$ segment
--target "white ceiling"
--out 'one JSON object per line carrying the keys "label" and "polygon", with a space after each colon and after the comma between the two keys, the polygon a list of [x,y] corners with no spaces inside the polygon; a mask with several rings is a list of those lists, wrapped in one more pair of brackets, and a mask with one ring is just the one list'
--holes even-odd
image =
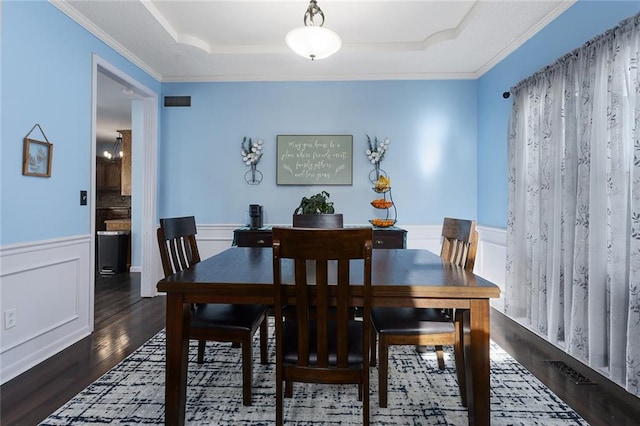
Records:
{"label": "white ceiling", "polygon": [[161,81],[334,80],[409,79],[444,78],[477,78],[573,4],[574,0],[444,0],[437,1],[317,0],[326,17],[325,27],[336,31],[343,39],[343,48],[336,54],[324,60],[311,61],[296,55],[284,43],[288,31],[303,24],[303,16],[308,4],[308,0],[226,0],[126,0],[50,0],[60,9],[111,46]]}
{"label": "white ceiling", "polygon": [[[573,4],[575,0],[430,0],[423,1],[339,0],[317,0],[326,18],[324,26],[337,32],[343,40],[343,49],[329,58],[313,61],[298,56],[286,46],[285,37],[288,31],[303,24],[303,17],[309,2],[305,0],[50,0],[55,6],[131,61],[162,82],[225,81],[354,80],[417,79],[477,79]],[[120,128],[126,124],[114,117],[105,117],[119,108],[118,102],[130,102],[120,89],[104,82],[98,96],[103,121]],[[120,91],[115,95],[102,94],[102,89]]]}
{"label": "white ceiling", "polygon": [[97,104],[96,129],[97,155],[102,156],[104,150],[112,151],[119,130],[131,130],[132,101],[141,97],[133,92],[125,85],[116,81],[104,73],[99,72],[97,76]]}

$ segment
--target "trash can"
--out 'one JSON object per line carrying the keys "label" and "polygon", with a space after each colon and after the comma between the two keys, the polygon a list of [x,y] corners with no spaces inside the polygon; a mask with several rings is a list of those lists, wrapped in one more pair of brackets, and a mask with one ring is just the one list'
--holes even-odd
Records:
{"label": "trash can", "polygon": [[127,255],[128,249],[129,231],[97,231],[98,241],[98,262],[100,274],[113,274],[126,272]]}

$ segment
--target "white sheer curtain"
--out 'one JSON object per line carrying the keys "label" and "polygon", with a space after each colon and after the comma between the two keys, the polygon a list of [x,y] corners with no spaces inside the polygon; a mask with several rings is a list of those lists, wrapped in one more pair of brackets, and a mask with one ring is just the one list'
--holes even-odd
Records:
{"label": "white sheer curtain", "polygon": [[505,291],[505,313],[514,318],[634,394],[640,397],[640,23],[640,14],[627,20],[514,87],[511,92],[514,98],[508,138],[509,198],[507,241],[507,281]]}

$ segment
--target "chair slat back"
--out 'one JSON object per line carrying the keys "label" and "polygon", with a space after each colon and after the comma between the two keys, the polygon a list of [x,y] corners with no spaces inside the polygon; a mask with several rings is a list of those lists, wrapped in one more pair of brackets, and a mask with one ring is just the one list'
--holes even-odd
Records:
{"label": "chair slat back", "polygon": [[445,218],[443,223],[442,234],[442,247],[440,256],[445,260],[462,267],[469,271],[473,271],[476,256],[478,240],[478,234],[476,230],[476,222],[473,220],[468,220],[452,218]]}
{"label": "chair slat back", "polygon": [[196,240],[196,228],[195,219],[192,215],[187,217],[169,218],[160,219],[160,226],[157,231],[157,235],[161,258],[165,277],[183,270],[200,261],[200,258]]}
{"label": "chair slat back", "polygon": [[[365,318],[369,318],[370,304],[372,228],[323,229],[317,228],[283,228],[273,227],[273,265],[275,300],[276,336],[281,335],[283,323],[282,307],[286,305],[296,305],[296,316],[286,318],[290,321],[297,321],[298,339],[298,366],[310,366],[309,348],[314,347],[317,352],[317,361],[314,366],[322,368],[332,367],[347,368],[349,307],[356,305],[349,302],[349,290],[351,271],[350,260],[363,259],[362,282],[364,286],[363,306],[365,311]],[[294,298],[288,298],[286,292],[287,283],[282,282],[281,262],[286,259],[292,259],[295,266],[294,278],[295,282]],[[331,362],[332,357],[328,346],[329,338],[335,334],[337,343],[336,363]],[[316,327],[316,342],[310,341],[312,325]],[[277,342],[276,352],[281,351],[281,342]]]}

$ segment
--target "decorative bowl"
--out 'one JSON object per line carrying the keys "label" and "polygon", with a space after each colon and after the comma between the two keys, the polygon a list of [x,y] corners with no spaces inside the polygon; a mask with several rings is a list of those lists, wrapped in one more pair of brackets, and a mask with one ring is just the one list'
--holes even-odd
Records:
{"label": "decorative bowl", "polygon": [[371,205],[376,208],[383,209],[387,209],[393,206],[393,202],[388,200],[382,199],[376,199],[372,201],[371,200]]}
{"label": "decorative bowl", "polygon": [[374,226],[379,227],[388,227],[393,226],[396,222],[395,220],[391,219],[381,219],[377,218],[379,219],[372,219],[368,221]]}

